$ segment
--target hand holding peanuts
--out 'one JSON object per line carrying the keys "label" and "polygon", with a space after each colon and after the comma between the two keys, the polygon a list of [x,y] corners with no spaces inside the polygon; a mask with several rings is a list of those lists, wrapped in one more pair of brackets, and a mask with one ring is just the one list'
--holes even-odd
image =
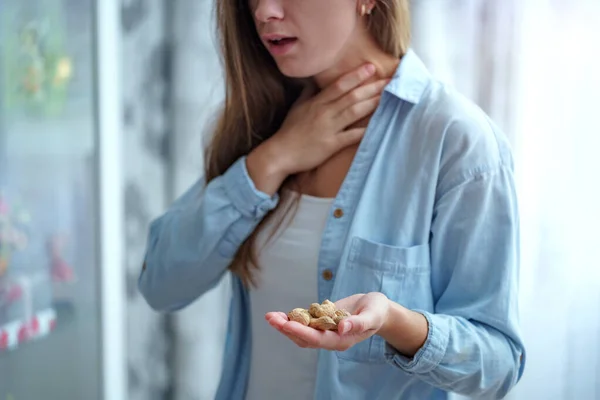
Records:
{"label": "hand holding peanuts", "polygon": [[344,351],[356,344],[378,333],[386,321],[390,304],[388,299],[383,293],[370,293],[366,294],[357,294],[340,300],[334,303],[326,300],[321,304],[313,303],[309,309],[296,308],[287,314],[280,312],[268,312],[265,317],[269,324],[300,346],[306,348],[319,348],[336,351]]}
{"label": "hand holding peanuts", "polygon": [[335,304],[328,300],[326,300],[321,304],[313,303],[308,310],[300,308],[296,308],[288,313],[288,320],[298,322],[305,326],[320,330],[337,330],[340,322],[345,318],[351,315],[348,311],[339,309],[336,308]]}

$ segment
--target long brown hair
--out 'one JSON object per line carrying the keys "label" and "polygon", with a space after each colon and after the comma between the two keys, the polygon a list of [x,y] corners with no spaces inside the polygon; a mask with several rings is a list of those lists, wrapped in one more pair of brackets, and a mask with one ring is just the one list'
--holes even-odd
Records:
{"label": "long brown hair", "polygon": [[[216,0],[217,31],[219,35],[222,59],[225,72],[225,84],[226,90],[224,107],[216,125],[214,134],[205,154],[205,174],[207,183],[221,175],[239,158],[249,153],[261,143],[271,137],[280,127],[293,102],[299,95],[301,88],[299,83],[285,77],[278,69],[274,61],[263,45],[257,33],[248,0]],[[408,0],[377,0],[375,8],[369,18],[369,30],[382,49],[389,54],[399,58],[407,52],[410,40],[410,18]],[[238,250],[230,266],[231,271],[243,280],[245,285],[252,286],[257,285],[255,273],[258,269],[255,244],[257,236],[263,226],[277,212],[278,206],[260,224]]]}

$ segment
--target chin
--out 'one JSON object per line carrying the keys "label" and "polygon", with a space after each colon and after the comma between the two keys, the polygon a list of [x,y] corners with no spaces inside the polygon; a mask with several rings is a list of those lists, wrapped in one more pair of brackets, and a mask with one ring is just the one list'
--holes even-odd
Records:
{"label": "chin", "polygon": [[299,79],[312,77],[312,76],[316,75],[311,68],[306,68],[306,66],[296,65],[285,64],[283,65],[278,65],[280,72],[287,77],[292,78],[297,78]]}
{"label": "chin", "polygon": [[328,68],[325,66],[319,65],[315,63],[310,63],[304,62],[297,60],[283,60],[283,61],[276,63],[281,73],[287,77],[300,79],[313,77],[326,70]]}

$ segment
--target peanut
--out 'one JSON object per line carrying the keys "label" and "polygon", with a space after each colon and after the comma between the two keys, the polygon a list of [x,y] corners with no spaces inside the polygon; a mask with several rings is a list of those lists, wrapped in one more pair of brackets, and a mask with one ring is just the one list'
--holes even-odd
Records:
{"label": "peanut", "polygon": [[307,310],[300,308],[296,308],[288,313],[288,317],[290,321],[295,321],[300,323],[303,325],[308,326],[310,322],[311,318],[311,316]]}
{"label": "peanut", "polygon": [[322,304],[314,303],[311,304],[308,310],[301,308],[295,308],[287,314],[290,321],[295,321],[318,330],[336,330],[340,321],[352,315],[348,311],[336,308],[335,304],[329,300],[325,300]]}
{"label": "peanut", "polygon": [[309,326],[315,329],[322,330],[337,330],[337,325],[334,321],[333,319],[328,316],[321,316],[323,317],[316,318],[312,318],[310,321]]}
{"label": "peanut", "polygon": [[350,316],[351,314],[345,310],[336,309],[335,314],[333,319],[337,326],[338,323],[345,318]]}

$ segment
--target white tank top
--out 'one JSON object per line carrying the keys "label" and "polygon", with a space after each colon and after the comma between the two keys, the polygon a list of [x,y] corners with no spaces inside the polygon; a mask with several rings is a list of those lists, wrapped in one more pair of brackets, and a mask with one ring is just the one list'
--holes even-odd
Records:
{"label": "white tank top", "polygon": [[311,303],[318,301],[317,280],[317,266],[322,234],[334,199],[318,198],[302,194],[296,213],[290,222],[290,212],[274,237],[265,244],[265,242],[276,227],[273,221],[268,224],[258,237],[258,261],[261,268],[258,277],[258,288],[250,291],[252,336],[252,352],[249,382],[246,400],[269,400],[273,399],[300,400],[312,399],[314,395],[318,350],[301,348],[269,325],[265,318],[266,313],[272,311],[287,312],[297,307],[308,308]]}

